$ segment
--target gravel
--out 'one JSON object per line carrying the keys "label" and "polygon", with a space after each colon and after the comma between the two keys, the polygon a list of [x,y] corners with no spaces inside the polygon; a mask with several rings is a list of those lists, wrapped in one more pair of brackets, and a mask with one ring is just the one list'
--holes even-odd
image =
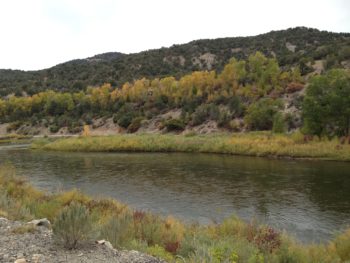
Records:
{"label": "gravel", "polygon": [[56,245],[53,240],[52,235],[52,230],[44,226],[39,226],[35,227],[35,231],[22,234],[13,233],[13,230],[25,225],[26,223],[15,221],[11,221],[4,218],[0,218],[0,263],[24,263],[28,262],[35,263],[79,263],[101,262],[132,263],[163,263],[164,261],[136,251],[119,251],[110,247],[109,242],[104,242],[87,244],[80,248],[75,250],[67,250]]}

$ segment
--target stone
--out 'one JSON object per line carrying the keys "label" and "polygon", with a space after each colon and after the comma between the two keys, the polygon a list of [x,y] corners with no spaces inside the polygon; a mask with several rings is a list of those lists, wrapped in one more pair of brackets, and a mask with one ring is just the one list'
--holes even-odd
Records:
{"label": "stone", "polygon": [[33,263],[37,263],[44,262],[44,256],[41,254],[33,254],[32,257],[32,261]]}
{"label": "stone", "polygon": [[26,259],[25,258],[22,258],[15,260],[14,263],[27,263]]}
{"label": "stone", "polygon": [[107,248],[113,251],[114,252],[116,252],[116,250],[115,250],[110,242],[105,240],[100,240],[96,242],[97,244],[102,245],[103,245]]}
{"label": "stone", "polygon": [[36,226],[44,226],[48,228],[50,228],[51,224],[49,220],[46,218],[42,218],[44,219],[39,219],[33,220],[29,222],[28,223],[28,224],[32,224]]}
{"label": "stone", "polygon": [[109,241],[106,241],[104,244],[108,249],[113,250],[114,250],[113,246],[112,245]]}

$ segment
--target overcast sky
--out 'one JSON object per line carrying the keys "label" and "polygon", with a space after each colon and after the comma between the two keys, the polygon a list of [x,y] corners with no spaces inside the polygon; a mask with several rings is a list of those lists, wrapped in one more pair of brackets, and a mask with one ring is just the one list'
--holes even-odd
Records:
{"label": "overcast sky", "polygon": [[124,0],[0,0],[0,68],[6,68],[32,70],[50,67],[63,62],[77,58],[83,58],[106,52],[116,51],[126,53],[131,53],[184,43],[197,39],[254,35],[280,29],[285,29],[290,27],[303,26],[338,32],[350,32],[350,0],[239,0]]}

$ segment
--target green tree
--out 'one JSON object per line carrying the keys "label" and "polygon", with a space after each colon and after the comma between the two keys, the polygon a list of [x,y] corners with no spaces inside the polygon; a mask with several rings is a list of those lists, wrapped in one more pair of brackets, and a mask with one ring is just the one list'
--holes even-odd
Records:
{"label": "green tree", "polygon": [[275,114],[282,108],[282,102],[279,100],[274,100],[270,98],[263,98],[252,104],[248,107],[246,116],[245,116],[244,120],[248,127],[252,130],[271,130],[272,128]]}
{"label": "green tree", "polygon": [[350,135],[350,75],[349,71],[337,69],[335,69],[322,76],[317,76],[313,78],[306,92],[303,103],[303,110],[304,128],[306,132],[320,136],[321,135],[329,135],[327,136],[337,135],[341,136],[346,135]]}

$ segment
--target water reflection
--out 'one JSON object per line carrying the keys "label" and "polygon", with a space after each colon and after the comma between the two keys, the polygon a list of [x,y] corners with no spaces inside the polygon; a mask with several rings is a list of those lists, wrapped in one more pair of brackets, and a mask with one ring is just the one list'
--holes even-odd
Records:
{"label": "water reflection", "polygon": [[90,194],[101,196],[111,196],[129,204],[135,208],[149,210],[162,214],[172,214],[186,220],[195,220],[204,223],[221,220],[234,213],[247,220],[255,217],[260,221],[288,231],[305,241],[318,241],[330,238],[334,232],[350,224],[350,164],[341,162],[291,161],[221,155],[198,154],[116,153],[71,153],[35,152],[23,149],[2,149],[0,153],[1,161],[9,160],[16,166],[19,174],[26,175],[36,186],[46,189],[68,188],[77,187]]}

